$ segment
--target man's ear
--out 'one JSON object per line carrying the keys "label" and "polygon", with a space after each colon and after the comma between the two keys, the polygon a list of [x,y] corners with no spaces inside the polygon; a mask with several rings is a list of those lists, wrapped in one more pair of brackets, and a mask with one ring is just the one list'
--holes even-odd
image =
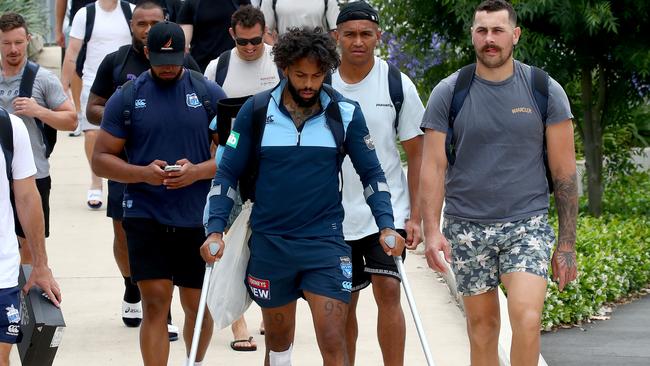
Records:
{"label": "man's ear", "polygon": [[147,58],[148,60],[149,58],[149,50],[147,46],[145,44],[144,49],[144,53]]}
{"label": "man's ear", "polygon": [[236,37],[234,31],[232,27],[229,28],[229,33],[232,38],[235,39]]}

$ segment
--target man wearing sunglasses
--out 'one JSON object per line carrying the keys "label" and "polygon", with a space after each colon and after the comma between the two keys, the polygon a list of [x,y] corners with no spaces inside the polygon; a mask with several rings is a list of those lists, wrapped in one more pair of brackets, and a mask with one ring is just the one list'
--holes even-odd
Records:
{"label": "man wearing sunglasses", "polygon": [[[271,57],[271,51],[272,47],[264,43],[262,36],[266,28],[263,12],[249,4],[238,9],[231,17],[231,23],[230,34],[235,41],[235,48],[226,51],[217,58],[209,63],[204,74],[210,80],[214,81],[221,86],[229,98],[237,98],[252,95],[275,86],[280,81],[282,74]],[[247,328],[247,324],[243,316],[231,325],[234,339],[229,345],[234,351],[254,351],[258,348]],[[242,202],[238,195],[227,226],[229,227],[241,210]],[[223,149],[222,145],[217,149]],[[217,157],[222,156],[218,152]],[[264,329],[262,324],[260,331]]]}
{"label": "man wearing sunglasses", "polygon": [[271,54],[272,47],[263,42],[263,35],[266,29],[263,12],[247,4],[234,13],[231,19],[231,26],[229,32],[235,42],[235,48],[226,51],[217,58],[209,63],[204,73],[207,78],[214,81],[222,87],[230,99],[254,94],[275,86],[280,80],[282,75],[273,61]]}

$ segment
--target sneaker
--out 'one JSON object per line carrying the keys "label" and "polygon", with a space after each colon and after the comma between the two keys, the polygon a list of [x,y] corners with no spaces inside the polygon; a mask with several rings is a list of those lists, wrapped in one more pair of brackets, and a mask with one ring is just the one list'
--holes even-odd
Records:
{"label": "sneaker", "polygon": [[80,122],[77,127],[74,131],[70,132],[69,132],[68,136],[72,137],[76,137],[81,135],[81,127]]}
{"label": "sneaker", "polygon": [[178,340],[179,334],[179,328],[176,326],[172,324],[167,324],[169,340],[170,342]]}
{"label": "sneaker", "polygon": [[128,327],[138,327],[142,320],[142,311],[141,302],[133,303],[129,303],[123,300],[122,305],[122,319],[124,324]]}

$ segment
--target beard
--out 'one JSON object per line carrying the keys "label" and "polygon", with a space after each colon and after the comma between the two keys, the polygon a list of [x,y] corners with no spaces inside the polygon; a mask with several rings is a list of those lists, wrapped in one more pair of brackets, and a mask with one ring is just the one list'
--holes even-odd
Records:
{"label": "beard", "polygon": [[183,68],[180,68],[180,69],[176,75],[172,78],[161,78],[152,68],[151,73],[152,77],[155,82],[159,85],[164,87],[173,85],[179,80],[181,75],[182,75]]}
{"label": "beard", "polygon": [[[308,99],[304,99],[300,94],[298,90],[294,86],[289,78],[287,85],[287,87],[292,97],[296,103],[299,107],[304,108],[312,107],[319,100],[320,94],[317,90],[314,95],[314,96]],[[302,89],[305,90],[314,90],[312,89]]]}
{"label": "beard", "polygon": [[[492,44],[491,46],[485,46],[478,50],[475,47],[475,52],[478,60],[480,63],[488,68],[498,68],[504,65],[511,57],[513,53],[514,45],[508,50],[507,54],[504,54],[504,49]],[[488,57],[483,54],[489,48],[495,48],[498,52],[498,57]]]}
{"label": "beard", "polygon": [[132,45],[133,47],[139,54],[144,55],[144,42],[140,41],[134,37],[132,39]]}

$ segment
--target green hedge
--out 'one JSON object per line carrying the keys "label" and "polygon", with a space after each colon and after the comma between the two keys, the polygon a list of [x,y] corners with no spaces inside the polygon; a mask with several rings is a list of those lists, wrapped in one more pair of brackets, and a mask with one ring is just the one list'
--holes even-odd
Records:
{"label": "green hedge", "polygon": [[[599,219],[581,214],[578,221],[577,240],[576,244],[579,276],[577,281],[569,285],[560,293],[555,283],[549,281],[542,321],[542,327],[547,330],[557,325],[578,323],[597,313],[605,303],[612,302],[639,291],[650,284],[650,178],[646,172],[627,177],[612,184],[606,191],[604,205],[606,212]],[[551,217],[552,224],[557,228],[557,217]]]}

